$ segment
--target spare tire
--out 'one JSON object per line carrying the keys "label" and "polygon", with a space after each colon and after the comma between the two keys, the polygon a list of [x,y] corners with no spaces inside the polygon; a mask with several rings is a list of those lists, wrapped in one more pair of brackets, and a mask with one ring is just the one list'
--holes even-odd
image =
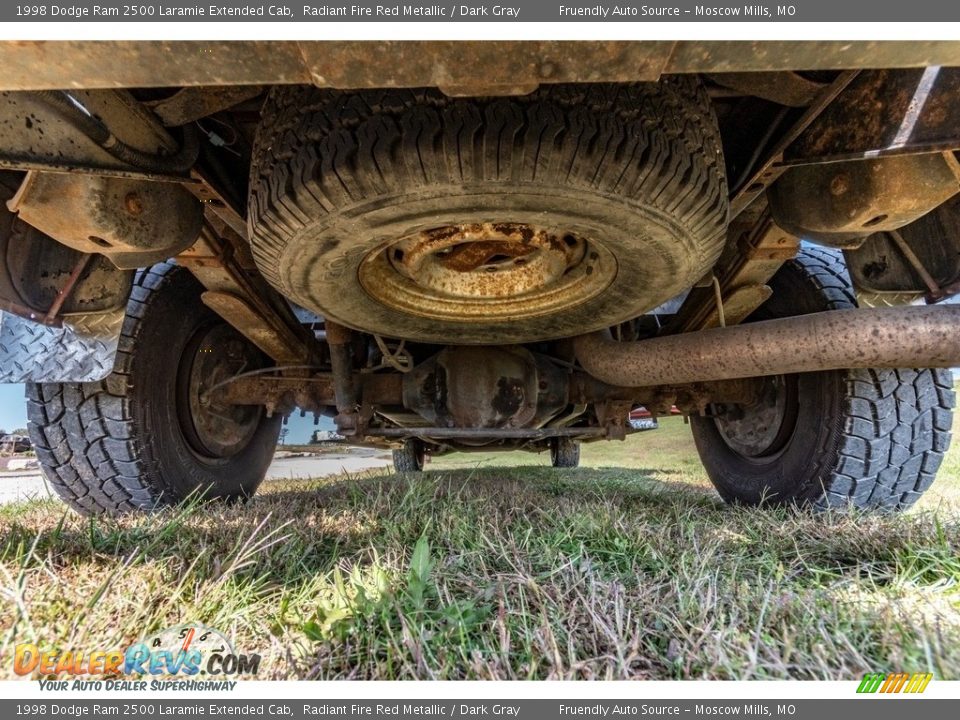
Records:
{"label": "spare tire", "polygon": [[254,256],[264,276],[288,298],[345,325],[382,335],[445,343],[507,343],[559,338],[607,327],[639,315],[689,287],[712,266],[722,248],[727,215],[727,193],[719,131],[709,99],[697,78],[680,77],[653,84],[555,85],[517,98],[450,98],[430,89],[344,92],[297,86],[274,88],[265,104],[252,162],[249,218]]}

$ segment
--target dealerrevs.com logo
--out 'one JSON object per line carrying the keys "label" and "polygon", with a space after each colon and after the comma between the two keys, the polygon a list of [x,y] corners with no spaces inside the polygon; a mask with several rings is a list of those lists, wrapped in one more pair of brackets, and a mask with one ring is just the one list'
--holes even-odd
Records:
{"label": "dealerrevs.com logo", "polygon": [[21,676],[62,676],[113,677],[122,676],[145,677],[154,676],[195,678],[199,676],[215,678],[253,676],[259,671],[261,655],[237,653],[221,631],[193,623],[172,627],[137,642],[124,649],[81,649],[49,650],[41,649],[37,644],[25,643],[16,645],[14,656],[14,672]]}

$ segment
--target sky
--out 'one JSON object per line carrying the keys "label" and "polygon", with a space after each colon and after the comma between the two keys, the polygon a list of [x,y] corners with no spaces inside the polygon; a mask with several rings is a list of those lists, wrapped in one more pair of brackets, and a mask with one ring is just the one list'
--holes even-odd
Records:
{"label": "sky", "polygon": [[8,385],[0,384],[0,429],[10,431],[16,428],[26,427],[26,409],[24,397],[24,388],[22,384]]}

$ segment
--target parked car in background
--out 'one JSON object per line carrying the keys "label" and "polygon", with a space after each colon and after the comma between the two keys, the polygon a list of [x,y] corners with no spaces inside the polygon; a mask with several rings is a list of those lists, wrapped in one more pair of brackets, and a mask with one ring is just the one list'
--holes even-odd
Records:
{"label": "parked car in background", "polygon": [[28,436],[12,434],[0,436],[0,455],[11,455],[19,453],[28,452],[32,450],[32,444]]}

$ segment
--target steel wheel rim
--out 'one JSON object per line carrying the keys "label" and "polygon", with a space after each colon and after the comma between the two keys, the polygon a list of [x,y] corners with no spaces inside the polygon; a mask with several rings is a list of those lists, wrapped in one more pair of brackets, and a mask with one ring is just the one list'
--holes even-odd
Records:
{"label": "steel wheel rim", "polygon": [[558,233],[520,223],[478,223],[446,226],[413,234],[379,248],[368,255],[361,264],[358,275],[364,291],[382,305],[404,313],[440,321],[481,322],[516,321],[560,312],[587,302],[608,288],[617,276],[617,264],[613,255],[599,244],[570,233]]}
{"label": "steel wheel rim", "polygon": [[760,401],[755,405],[735,410],[726,406],[714,406],[714,423],[719,434],[728,447],[746,460],[757,462],[764,462],[778,457],[786,448],[796,429],[798,404],[798,390],[795,376],[777,376],[769,378],[759,378],[755,381],[764,385],[759,395]]}
{"label": "steel wheel rim", "polygon": [[214,459],[228,458],[240,452],[249,442],[257,430],[262,413],[261,407],[224,404],[217,401],[215,394],[211,396],[207,391],[212,387],[243,371],[258,367],[260,363],[259,352],[227,325],[217,324],[198,331],[184,348],[177,379],[177,414],[182,432],[192,450],[199,456]]}

